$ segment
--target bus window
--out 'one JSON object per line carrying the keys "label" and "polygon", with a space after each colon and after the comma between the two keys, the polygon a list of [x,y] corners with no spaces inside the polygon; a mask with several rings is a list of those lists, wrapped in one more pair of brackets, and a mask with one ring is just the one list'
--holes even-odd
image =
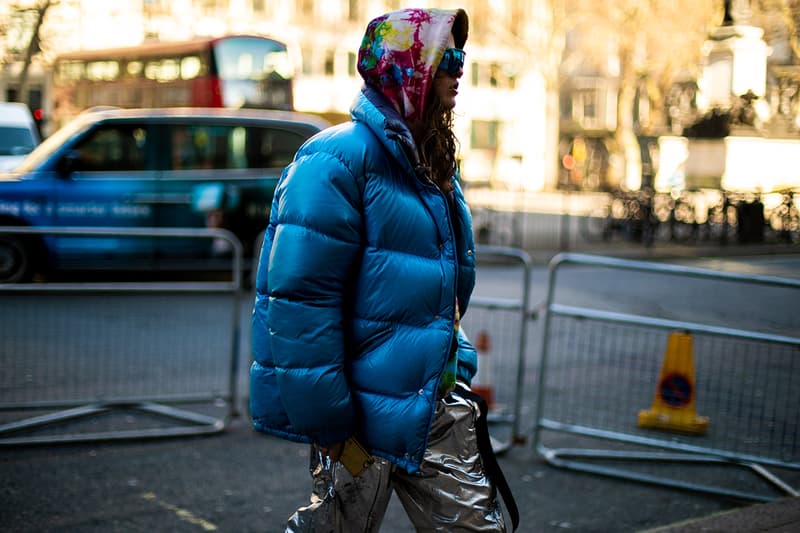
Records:
{"label": "bus window", "polygon": [[116,105],[126,107],[168,107],[176,106],[199,107],[241,107],[293,110],[293,67],[285,44],[272,39],[256,36],[228,36],[179,42],[150,43],[134,47],[105,50],[88,50],[64,54],[55,60],[52,96],[53,104],[52,124],[58,128],[87,107],[98,105]]}
{"label": "bus window", "polygon": [[187,80],[196,78],[201,74],[202,66],[201,59],[197,56],[189,56],[181,59],[180,72],[181,79]]}
{"label": "bus window", "polygon": [[252,37],[231,37],[217,41],[214,51],[214,60],[212,72],[218,72],[222,94],[222,105],[232,107],[244,107],[267,108],[291,110],[293,106],[292,88],[291,79],[294,73],[293,67],[285,46],[269,39],[256,39]]}
{"label": "bus window", "polygon": [[284,45],[268,39],[257,39],[250,37],[234,37],[220,40],[216,45],[214,51],[214,58],[218,73],[222,79],[245,79],[258,80],[274,75],[287,80],[293,76],[293,67]]}
{"label": "bus window", "polygon": [[131,77],[136,78],[141,76],[143,69],[143,63],[137,60],[128,61],[126,68],[126,74]]}
{"label": "bus window", "polygon": [[59,68],[57,70],[57,76],[64,82],[72,82],[81,80],[84,76],[84,62],[79,60],[75,61],[65,61],[59,64]]}
{"label": "bus window", "polygon": [[146,62],[144,69],[145,77],[149,79],[161,82],[177,80],[180,76],[180,70],[178,61],[174,59],[157,59]]}
{"label": "bus window", "polygon": [[93,81],[108,81],[116,79],[119,74],[119,61],[93,61],[86,64],[86,79]]}

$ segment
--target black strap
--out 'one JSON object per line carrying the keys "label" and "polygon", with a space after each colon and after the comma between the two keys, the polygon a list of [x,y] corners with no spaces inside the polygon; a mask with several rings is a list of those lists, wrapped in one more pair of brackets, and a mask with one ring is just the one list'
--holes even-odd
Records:
{"label": "black strap", "polygon": [[479,451],[487,474],[501,494],[512,522],[514,531],[519,527],[519,513],[517,505],[507,481],[500,467],[491,444],[487,419],[488,407],[484,398],[474,392],[463,387],[459,387],[458,392],[464,397],[475,402],[479,405],[480,411],[476,426]]}

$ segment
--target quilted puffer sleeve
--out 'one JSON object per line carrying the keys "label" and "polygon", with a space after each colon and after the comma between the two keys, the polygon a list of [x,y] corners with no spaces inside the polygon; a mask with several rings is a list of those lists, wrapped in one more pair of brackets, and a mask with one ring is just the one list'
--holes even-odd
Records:
{"label": "quilted puffer sleeve", "polygon": [[462,325],[458,331],[458,345],[457,352],[458,362],[457,377],[470,385],[474,376],[477,372],[477,352],[468,338]]}
{"label": "quilted puffer sleeve", "polygon": [[277,189],[273,210],[274,235],[268,266],[269,305],[267,315],[270,343],[281,399],[292,426],[315,442],[324,445],[345,440],[354,431],[354,407],[345,374],[344,295],[361,249],[361,198],[356,181],[346,166],[333,155],[317,151],[299,155],[285,173]]}

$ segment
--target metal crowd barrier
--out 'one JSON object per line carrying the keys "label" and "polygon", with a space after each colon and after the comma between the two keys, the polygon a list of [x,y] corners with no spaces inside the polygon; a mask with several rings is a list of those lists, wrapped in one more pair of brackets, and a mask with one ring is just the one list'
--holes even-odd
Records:
{"label": "metal crowd barrier", "polygon": [[178,436],[221,432],[237,411],[237,382],[240,316],[242,245],[229,231],[215,229],[0,227],[0,234],[76,235],[82,238],[103,237],[219,239],[229,242],[232,253],[230,281],[86,282],[0,284],[0,446]]}
{"label": "metal crowd barrier", "polygon": [[[774,310],[791,324],[800,300],[800,280],[770,277],[576,254],[560,254],[551,261],[542,339],[533,446],[548,463],[564,468],[730,497],[738,500],[767,501],[799,493],[784,477],[797,479],[800,468],[800,338],[790,326],[788,333],[779,327],[743,328],[756,322],[756,314],[766,313],[764,302],[778,299],[789,307]],[[662,286],[676,292],[698,279],[714,287],[719,296],[702,302],[685,297],[679,308],[662,309],[639,302],[638,312],[610,309],[607,301],[583,301],[560,278],[569,274],[603,283],[598,273],[604,269],[661,279]],[[749,311],[739,312],[737,325],[730,307],[720,308],[717,301],[736,296],[745,308],[756,299]],[[718,305],[716,312],[706,313],[701,307]],[[607,446],[597,449],[598,440]]]}
{"label": "metal crowd barrier", "polygon": [[513,445],[524,441],[520,428],[520,413],[522,405],[525,370],[525,356],[527,344],[527,325],[529,315],[531,257],[524,251],[516,248],[488,246],[476,246],[476,255],[479,264],[489,262],[508,264],[518,269],[521,282],[519,298],[509,299],[473,296],[469,309],[462,322],[465,332],[478,352],[478,373],[473,380],[472,389],[486,398],[489,403],[488,419],[493,447],[496,453],[505,453]]}

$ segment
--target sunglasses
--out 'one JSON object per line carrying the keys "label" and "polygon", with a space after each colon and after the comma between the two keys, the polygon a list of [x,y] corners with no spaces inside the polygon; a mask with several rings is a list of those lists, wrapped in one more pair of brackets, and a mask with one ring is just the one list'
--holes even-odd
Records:
{"label": "sunglasses", "polygon": [[451,76],[457,76],[464,66],[465,58],[465,54],[464,50],[456,48],[447,48],[444,53],[443,57],[438,67],[439,70],[444,70]]}

